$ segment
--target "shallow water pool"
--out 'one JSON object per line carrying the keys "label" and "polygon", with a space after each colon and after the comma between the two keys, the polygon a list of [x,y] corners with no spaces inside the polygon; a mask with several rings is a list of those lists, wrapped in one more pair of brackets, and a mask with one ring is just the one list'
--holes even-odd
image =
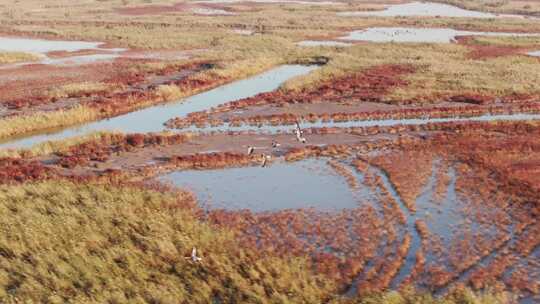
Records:
{"label": "shallow water pool", "polygon": [[518,15],[501,14],[501,15],[477,11],[468,10],[446,4],[426,2],[413,2],[402,4],[390,5],[383,10],[371,11],[343,12],[337,14],[341,16],[368,16],[391,17],[409,16],[424,17],[433,17],[437,16],[446,17],[481,18],[513,17],[519,18],[523,18],[522,16]]}
{"label": "shallow water pool", "polygon": [[450,43],[455,41],[457,36],[486,36],[509,37],[540,37],[540,34],[507,33],[497,32],[484,32],[462,31],[449,28],[417,28],[395,27],[375,27],[362,30],[354,31],[347,36],[341,37],[342,40],[348,40],[378,42],[382,43],[386,42],[415,43]]}
{"label": "shallow water pool", "polygon": [[286,209],[292,209],[315,208],[322,211],[334,211],[358,207],[358,199],[343,177],[334,172],[324,159],[309,159],[292,163],[277,163],[264,167],[249,167],[213,170],[194,170],[174,172],[161,177],[161,181],[168,182],[185,189],[189,189],[195,193],[200,204],[207,209],[223,209],[232,210],[249,209],[254,212],[275,211]]}

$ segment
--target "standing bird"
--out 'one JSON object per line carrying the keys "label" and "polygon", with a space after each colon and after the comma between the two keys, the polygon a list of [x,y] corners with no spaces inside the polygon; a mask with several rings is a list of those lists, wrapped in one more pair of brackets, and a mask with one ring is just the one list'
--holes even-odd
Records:
{"label": "standing bird", "polygon": [[306,138],[302,136],[304,132],[303,131],[300,126],[299,122],[297,120],[296,123],[295,131],[296,138],[297,140],[302,143],[306,143]]}
{"label": "standing bird", "polygon": [[248,148],[248,155],[252,155],[255,149],[254,147],[250,146]]}
{"label": "standing bird", "polygon": [[280,144],[276,141],[276,140],[272,140],[272,148],[278,148],[282,145]]}
{"label": "standing bird", "polygon": [[267,162],[270,158],[271,157],[264,154],[261,154],[262,159],[261,166],[261,167],[265,168],[263,167],[266,167]]}

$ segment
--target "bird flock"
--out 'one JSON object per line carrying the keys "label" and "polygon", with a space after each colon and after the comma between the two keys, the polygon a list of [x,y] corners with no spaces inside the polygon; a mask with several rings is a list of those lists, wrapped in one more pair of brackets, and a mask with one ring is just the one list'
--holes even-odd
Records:
{"label": "bird flock", "polygon": [[[296,121],[296,126],[294,132],[296,140],[301,143],[305,144],[307,141],[305,137],[303,136],[304,132],[301,128],[299,123],[300,122]],[[261,156],[261,167],[266,167],[267,163],[271,158],[271,156],[264,153],[261,153],[260,158]],[[271,145],[272,149],[277,149],[282,146],[281,145],[280,143],[273,139]],[[247,153],[250,156],[254,154],[256,148],[253,146],[248,146]]]}

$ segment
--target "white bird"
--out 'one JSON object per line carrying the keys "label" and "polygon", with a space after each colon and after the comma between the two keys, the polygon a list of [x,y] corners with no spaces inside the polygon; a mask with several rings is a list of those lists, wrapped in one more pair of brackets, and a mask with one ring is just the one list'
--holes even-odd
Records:
{"label": "white bird", "polygon": [[254,147],[250,146],[248,148],[248,155],[254,154],[253,153],[255,149]]}
{"label": "white bird", "polygon": [[301,135],[302,134],[297,133],[296,135],[296,139],[300,142],[302,143],[306,143],[306,138]]}
{"label": "white bird", "polygon": [[197,249],[194,247],[193,247],[191,255],[191,260],[194,262],[198,262],[202,261],[202,258],[197,256]]}
{"label": "white bird", "polygon": [[272,140],[272,146],[273,148],[277,148],[281,146],[282,145],[277,142],[278,141]]}

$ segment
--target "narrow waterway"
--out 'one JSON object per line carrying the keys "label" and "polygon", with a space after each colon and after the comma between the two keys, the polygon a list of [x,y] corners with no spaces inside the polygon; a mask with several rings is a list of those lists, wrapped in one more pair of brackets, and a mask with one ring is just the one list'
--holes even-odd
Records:
{"label": "narrow waterway", "polygon": [[[374,126],[385,127],[404,125],[423,125],[433,123],[466,122],[485,122],[508,121],[517,121],[540,120],[540,114],[499,114],[495,115],[486,115],[467,117],[428,118],[396,119],[368,120],[360,120],[340,122],[325,122],[321,121],[313,122],[301,122],[302,128],[322,128],[324,127],[331,128],[376,127]],[[226,123],[220,126],[199,128],[194,126],[183,129],[185,131],[208,133],[213,132],[221,132],[232,131],[236,132],[245,131],[251,131],[265,133],[280,133],[291,132],[295,129],[295,125],[266,125],[254,126],[250,125],[232,126]]]}

